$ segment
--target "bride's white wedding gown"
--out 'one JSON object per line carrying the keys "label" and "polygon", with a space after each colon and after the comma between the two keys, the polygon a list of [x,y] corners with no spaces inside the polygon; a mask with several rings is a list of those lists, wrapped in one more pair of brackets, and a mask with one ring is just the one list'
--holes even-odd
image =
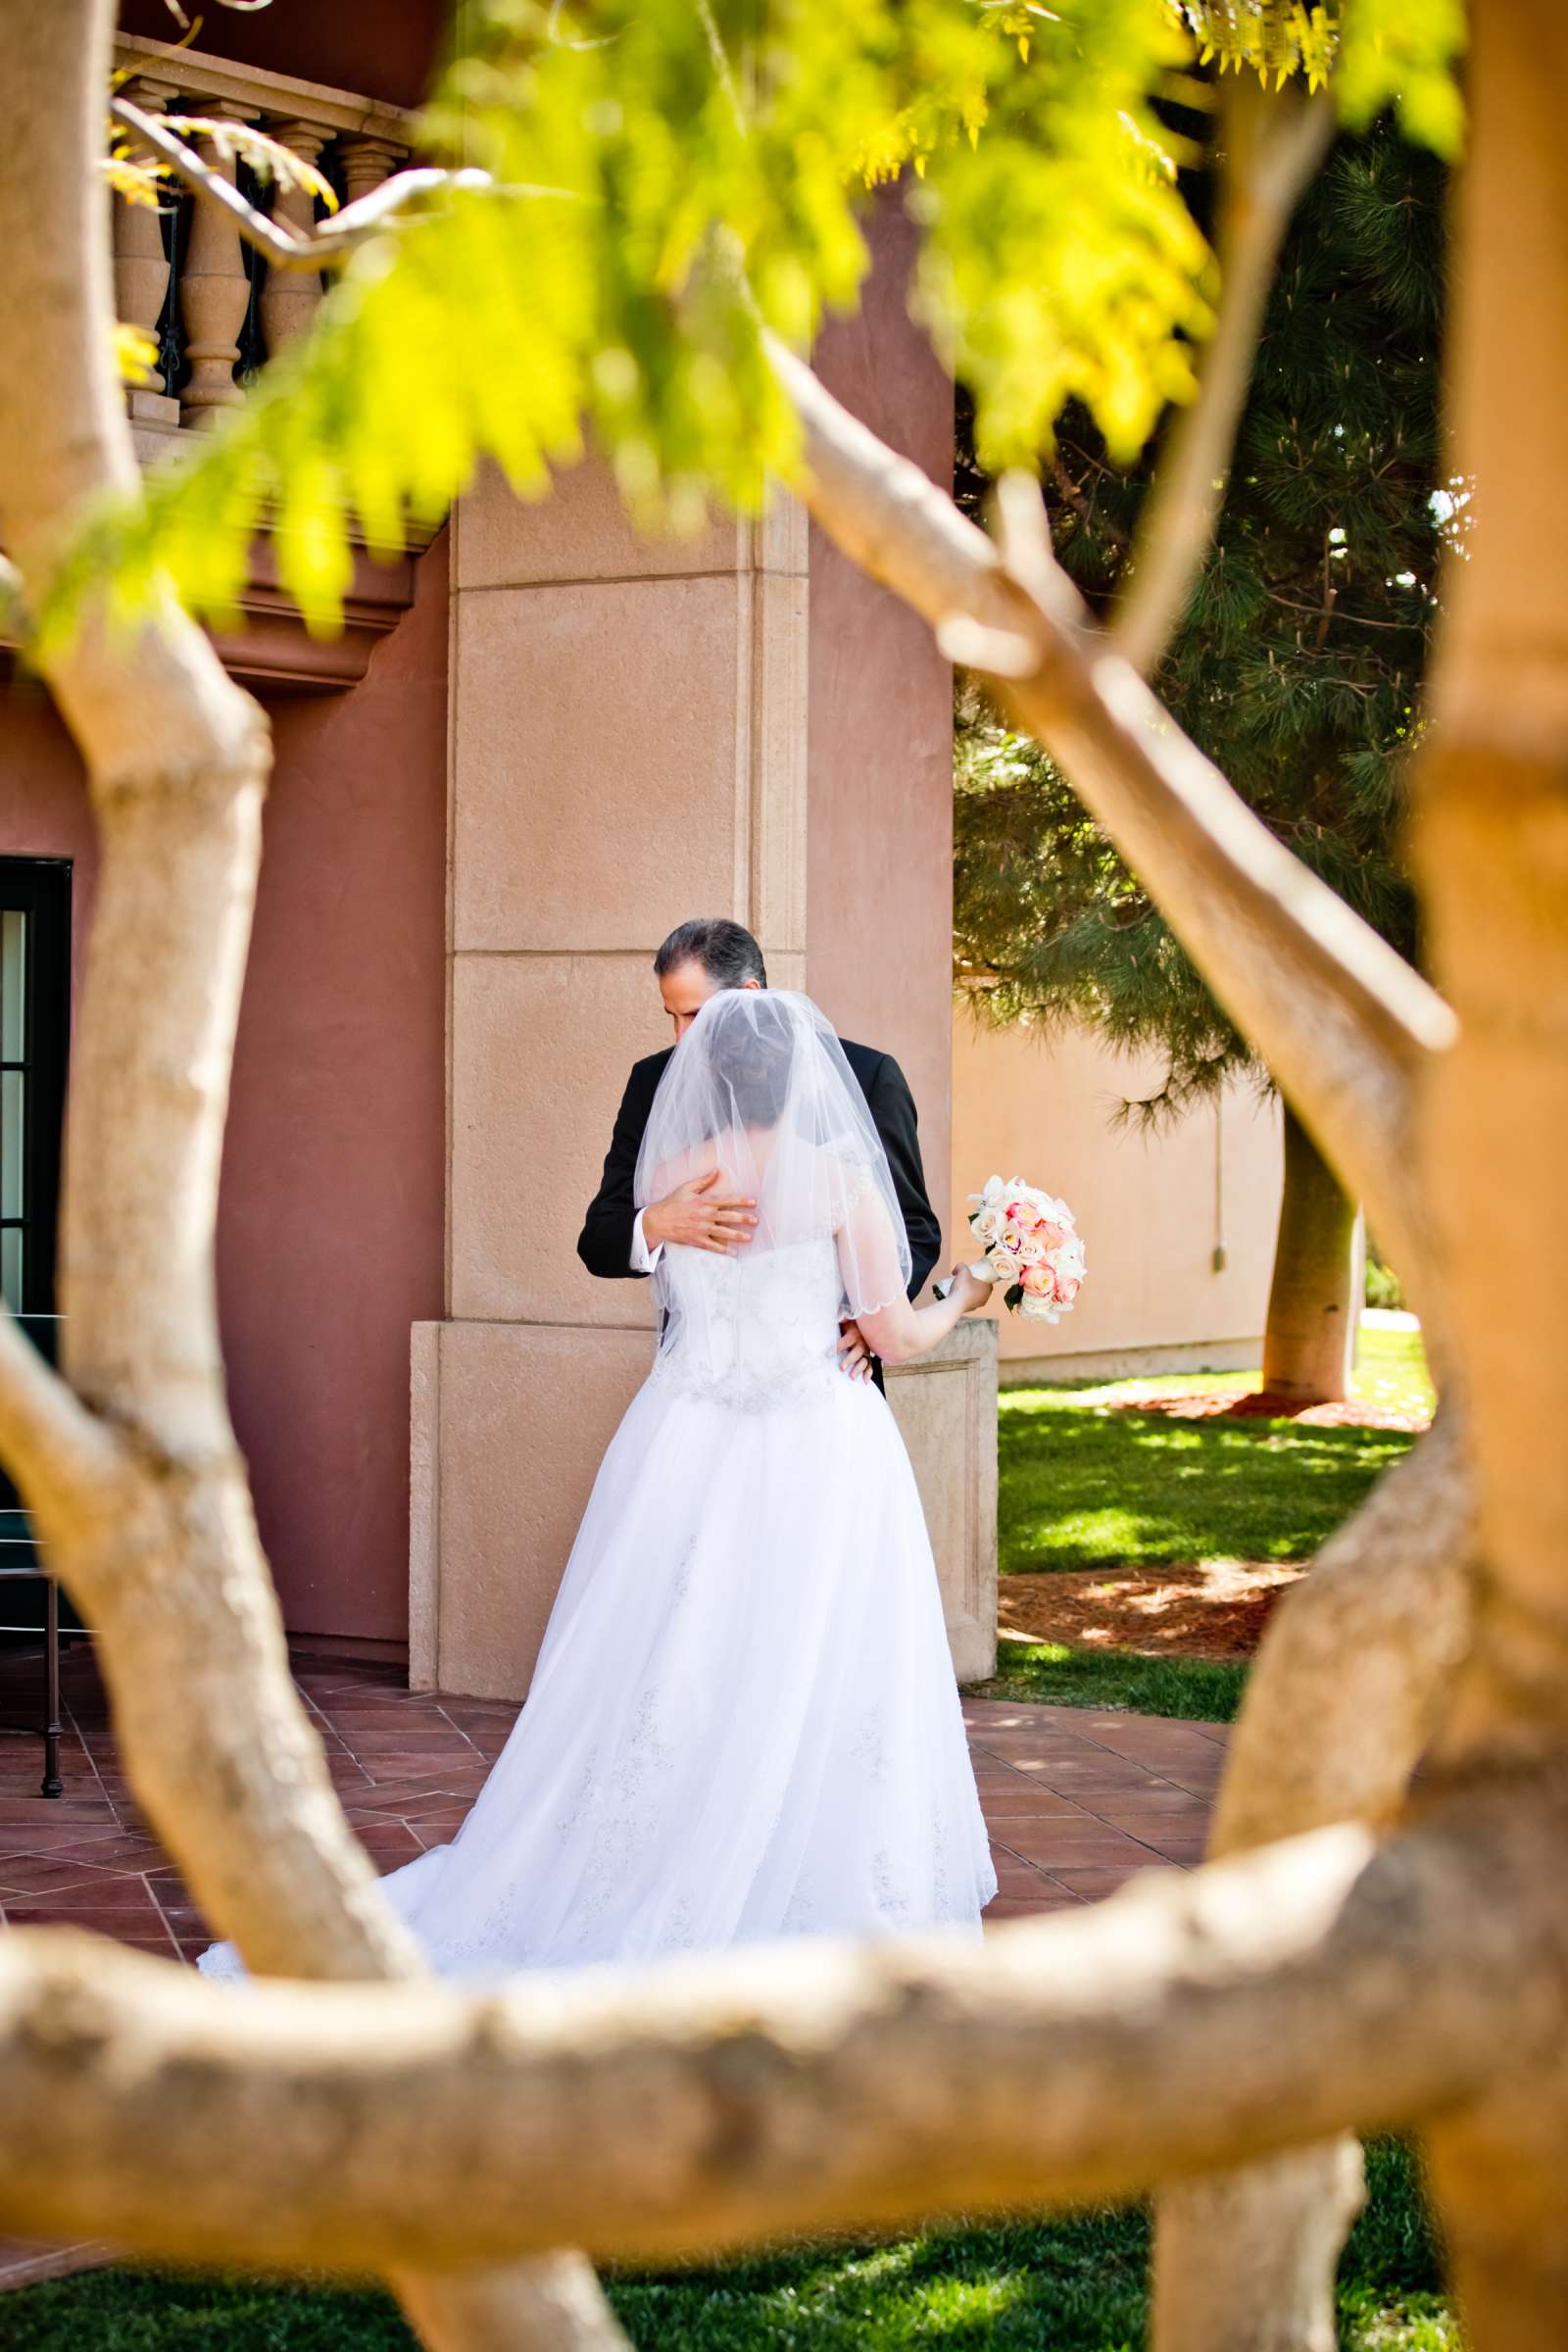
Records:
{"label": "bride's white wedding gown", "polygon": [[[873,1936],[943,1926],[974,1936],[997,1884],[968,1752],[930,1544],[908,1457],[885,1397],[837,1363],[842,1282],[833,1237],[821,1235],[734,1255],[670,1249],[666,1278],[673,1312],[664,1345],[605,1455],[544,1636],[527,1700],[471,1811],[453,1838],[389,1873],[380,1883],[444,1977],[484,1978],[518,1969],[648,1960],[681,1951],[817,1932]],[[216,1944],[198,1962],[209,1975],[244,1974],[232,1945]]]}

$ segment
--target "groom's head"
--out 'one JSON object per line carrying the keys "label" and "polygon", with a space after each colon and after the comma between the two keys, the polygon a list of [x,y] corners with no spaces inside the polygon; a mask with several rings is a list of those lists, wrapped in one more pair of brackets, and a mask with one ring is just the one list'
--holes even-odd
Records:
{"label": "groom's head", "polygon": [[653,961],[663,1004],[672,1020],[677,1043],[707,1000],[722,989],[766,988],[765,965],[758,942],[743,926],[725,918],[697,918],[682,924],[665,939]]}

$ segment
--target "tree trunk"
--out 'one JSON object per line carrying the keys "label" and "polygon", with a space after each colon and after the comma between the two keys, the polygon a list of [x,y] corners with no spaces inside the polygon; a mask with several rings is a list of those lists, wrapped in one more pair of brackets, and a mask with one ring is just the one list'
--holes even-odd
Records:
{"label": "tree trunk", "polygon": [[[1450,1407],[1425,1440],[1378,1483],[1365,1502],[1327,1542],[1307,1577],[1289,1594],[1269,1625],[1233,1738],[1209,1845],[1210,1855],[1228,1855],[1344,1818],[1383,1827],[1397,1818],[1416,1763],[1438,1722],[1472,1634],[1467,1564],[1474,1550],[1474,1495],[1461,1424]],[[1335,2282],[1340,2253],[1362,2197],[1359,2146],[1345,2137],[1243,2171],[1170,2188],[1159,2198],[1155,2241],[1153,2335],[1156,2352],[1332,2352],[1336,2338]]]}
{"label": "tree trunk", "polygon": [[[1522,1788],[1568,1784],[1568,1231],[1555,1183],[1568,1125],[1568,547],[1561,520],[1564,451],[1559,391],[1568,360],[1568,158],[1559,103],[1568,72],[1568,23],[1557,0],[1481,0],[1472,12],[1473,153],[1456,185],[1456,293],[1447,355],[1452,469],[1475,484],[1476,526],[1448,573],[1431,736],[1416,767],[1412,847],[1430,951],[1461,1021],[1458,1040],[1427,1090],[1421,1172],[1445,1238],[1454,1311],[1465,1340],[1482,1495],[1484,1567],[1476,1636],[1430,1776],[1435,1798],[1451,1783]],[[1521,2352],[1552,2352],[1568,2338],[1568,2247],[1560,2194],[1568,2156],[1568,2065],[1561,2040],[1553,2057],[1434,2121],[1428,2160],[1472,2339]],[[1519,1928],[1568,1963],[1568,1881],[1558,1861]]]}
{"label": "tree trunk", "polygon": [[1262,1389],[1298,1405],[1342,1401],[1349,1393],[1357,1304],[1353,1297],[1357,1208],[1288,1102],[1284,1110],[1284,1183],[1265,1333]]}
{"label": "tree trunk", "polygon": [[1365,2198],[1359,2141],[1346,2135],[1243,2170],[1170,2187],[1161,2195],[1153,2298],[1153,2340],[1158,2352],[1336,2352],[1338,2337],[1334,2291],[1338,2263],[1351,2225]]}
{"label": "tree trunk", "polygon": [[[212,1256],[221,1138],[260,855],[270,743],[262,710],[224,674],[211,644],[172,601],[132,630],[112,627],[90,596],[71,642],[43,648],[39,664],[84,761],[102,858],[74,1046],[60,1268],[68,1391],[9,1329],[0,1348],[0,1437],[60,1575],[94,1626],[126,1771],[137,1797],[208,1916],[238,1940],[255,1972],[411,1980],[425,1969],[417,1942],[376,1889],[374,1871],[336,1801],[320,1741],[291,1683],[279,1613],[224,1397]],[[108,187],[102,170],[115,11],[109,0],[1,0],[0,309],[31,322],[30,371],[0,378],[0,530],[29,605],[42,609],[74,527],[95,499],[135,499],[140,481],[113,362]],[[428,2343],[444,2352],[490,2352],[504,2316],[515,2345],[624,2342],[586,2263],[564,2252],[506,2274],[408,2279]]]}

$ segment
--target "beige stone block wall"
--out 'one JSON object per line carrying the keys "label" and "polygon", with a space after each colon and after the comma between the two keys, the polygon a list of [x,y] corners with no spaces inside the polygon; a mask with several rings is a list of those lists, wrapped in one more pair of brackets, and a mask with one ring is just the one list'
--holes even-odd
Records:
{"label": "beige stone block wall", "polygon": [[995,1672],[997,1640],[997,1400],[998,1379],[997,1325],[974,1315],[962,1321],[942,1346],[916,1361],[887,1372],[887,1394],[913,1466],[932,1542],[956,1675],[961,1684],[983,1679]]}
{"label": "beige stone block wall", "polygon": [[[446,1321],[414,1329],[410,1676],[416,1686],[521,1696],[604,1446],[652,1356],[648,1287],[590,1278],[573,1249],[631,1062],[670,1041],[650,965],[660,940],[689,915],[730,913],[757,933],[775,986],[808,987],[848,1033],[898,1054],[919,1102],[934,1201],[943,1213],[949,1167],[951,858],[950,678],[925,629],[808,532],[803,512],[785,499],[759,524],[726,522],[686,543],[645,544],[625,522],[607,473],[588,464],[563,476],[544,505],[522,507],[486,468],[454,515],[449,712],[448,1200]],[[957,1672],[988,1673],[995,1643],[995,1350],[990,1332],[963,1333],[937,1361],[894,1376],[892,1395],[926,1500]],[[952,461],[951,391],[903,310],[902,217],[891,207],[872,241],[892,239],[870,324],[835,328],[819,356],[828,379],[939,477]]]}
{"label": "beige stone block wall", "polygon": [[447,1321],[414,1331],[410,1676],[417,1686],[521,1696],[595,1470],[653,1351],[649,1287],[593,1279],[574,1248],[631,1063],[670,1041],[650,963],[662,937],[688,914],[731,912],[758,933],[777,984],[804,982],[808,618],[806,518],[786,501],[763,526],[727,525],[686,545],[642,543],[626,526],[601,470],[585,466],[563,477],[548,505],[524,508],[490,469],[454,515],[449,765]]}
{"label": "beige stone block wall", "polygon": [[1154,1093],[1163,1074],[1158,1055],[1115,1056],[1086,1033],[1067,1031],[1045,1043],[1025,1031],[976,1031],[961,1013],[955,1030],[953,1182],[956,1229],[970,1194],[992,1173],[1033,1181],[1068,1200],[1085,1240],[1089,1275],[1075,1309],[1055,1326],[999,1314],[1001,1380],[1242,1366],[1258,1363],[1283,1180],[1278,1106],[1240,1087],[1156,1136],[1111,1124],[1118,1102]]}
{"label": "beige stone block wall", "polygon": [[599,1281],[586,1271],[574,1252],[584,1209],[597,1188],[620,1090],[635,1059],[669,1043],[646,956],[476,954],[453,958],[452,1137],[449,1199],[450,1304],[455,1317],[598,1326],[653,1323],[647,1284]]}
{"label": "beige stone block wall", "polygon": [[411,1685],[514,1699],[525,1694],[561,1576],[604,1451],[652,1359],[650,1331],[544,1327],[520,1322],[450,1321],[414,1327],[413,1450],[416,1500],[411,1564]]}
{"label": "beige stone block wall", "polygon": [[[512,1698],[525,1693],[564,1563],[604,1451],[650,1363],[653,1335],[641,1330],[550,1329],[522,1323],[445,1322],[414,1326],[414,1523],[411,1568],[411,1684],[482,1695]],[[931,1538],[956,1675],[961,1683],[982,1679],[995,1671],[997,1604],[996,1479],[997,1327],[972,1318],[927,1358],[889,1372],[888,1395],[914,1470]]]}

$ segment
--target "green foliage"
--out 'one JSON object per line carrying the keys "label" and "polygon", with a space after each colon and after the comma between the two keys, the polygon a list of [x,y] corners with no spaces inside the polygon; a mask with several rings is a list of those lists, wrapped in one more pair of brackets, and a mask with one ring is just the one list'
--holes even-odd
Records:
{"label": "green foliage", "polygon": [[1368,1235],[1366,1245],[1364,1285],[1366,1306],[1382,1309],[1404,1310],[1408,1304],[1398,1275],[1384,1257],[1373,1237]]}
{"label": "green foliage", "polygon": [[[805,349],[826,312],[854,305],[867,259],[858,220],[875,184],[910,167],[906,199],[925,229],[913,302],[974,402],[978,443],[988,465],[1038,461],[1066,403],[1078,404],[1115,460],[1131,464],[1167,402],[1191,390],[1191,345],[1208,326],[1213,265],[1177,180],[1192,146],[1168,127],[1155,101],[1180,86],[1195,37],[1172,0],[595,0],[576,15],[552,0],[474,0],[424,129],[428,151],[493,173],[490,187],[451,187],[361,247],[324,302],[312,334],[265,368],[240,410],[127,509],[93,517],[39,624],[42,637],[70,626],[86,588],[105,591],[112,613],[142,612],[172,586],[203,615],[232,622],[255,530],[273,526],[281,583],[318,630],[336,626],[356,532],[375,551],[399,547],[408,519],[438,519],[484,454],[496,458],[520,495],[539,496],[591,431],[640,524],[685,532],[701,526],[710,497],[755,510],[797,453],[796,427],[763,358],[761,324]],[[1364,105],[1438,73],[1441,49],[1412,35],[1358,83]],[[1381,24],[1390,0],[1357,0],[1359,22]]]}
{"label": "green foliage", "polygon": [[492,173],[493,185],[453,187],[360,249],[323,304],[312,335],[264,369],[243,410],[149,487],[144,511],[99,524],[69,583],[73,593],[114,562],[118,607],[140,609],[164,571],[199,612],[231,619],[254,529],[274,519],[280,579],[316,626],[331,627],[349,576],[352,525],[377,550],[400,545],[406,518],[435,519],[488,452],[523,496],[544,494],[551,465],[573,461],[587,424],[638,520],[687,531],[701,524],[709,492],[745,511],[761,503],[768,473],[789,470],[797,430],[762,353],[761,324],[804,348],[828,309],[854,306],[867,256],[857,219],[874,181],[909,159],[927,233],[917,300],[945,346],[976,385],[984,443],[999,459],[1033,452],[1069,394],[1086,402],[1112,445],[1131,453],[1188,375],[1187,337],[1204,327],[1206,249],[1175,183],[1175,169],[1149,95],[1185,44],[1162,0],[1070,0],[1049,13],[964,5],[949,0],[599,0],[581,29],[545,0],[479,0],[425,124],[430,148]]}
{"label": "green foliage", "polygon": [[[1441,542],[1438,404],[1442,167],[1382,130],[1340,144],[1291,230],[1269,306],[1215,545],[1155,686],[1177,719],[1291,850],[1407,956],[1415,953],[1413,899],[1400,863],[1401,785],[1434,615]],[[1006,731],[971,694],[960,706],[956,807],[957,968],[977,1014],[998,1021],[1088,1020],[1116,1048],[1157,1047],[1167,1058],[1167,1081],[1141,1108],[1150,1118],[1182,1109],[1241,1070],[1263,1076],[1161,916],[1037,746]],[[1094,607],[1105,610],[1120,579],[1149,475],[1120,472],[1081,412],[1063,422],[1054,468],[1054,529],[1059,559]]]}
{"label": "green foliage", "polygon": [[1464,119],[1454,71],[1465,43],[1463,0],[1426,0],[1417,8],[1402,0],[1349,0],[1349,5],[1309,5],[1300,0],[1178,0],[1181,14],[1199,41],[1200,63],[1215,61],[1220,71],[1252,69],[1265,83],[1299,74],[1313,88],[1333,79],[1340,120],[1350,129],[1364,129],[1391,103],[1406,136],[1451,161],[1457,152]]}

